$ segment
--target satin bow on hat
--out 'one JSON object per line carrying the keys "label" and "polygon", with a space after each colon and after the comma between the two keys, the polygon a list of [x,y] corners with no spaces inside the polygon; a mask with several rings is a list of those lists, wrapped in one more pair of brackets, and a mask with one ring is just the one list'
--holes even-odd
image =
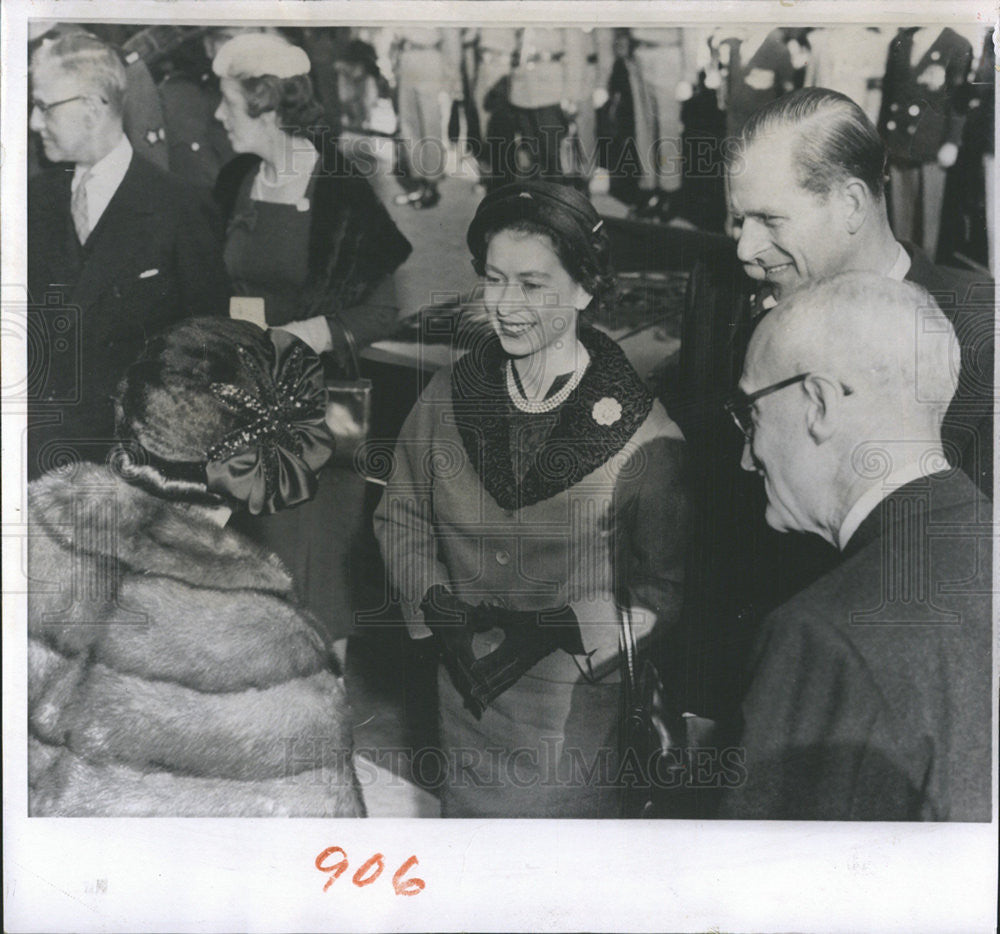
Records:
{"label": "satin bow on hat", "polygon": [[256,385],[252,393],[231,384],[212,383],[211,390],[226,408],[242,417],[240,427],[226,435],[209,450],[206,471],[208,489],[246,503],[250,514],[270,513],[308,501],[316,494],[317,472],[332,456],[336,442],[325,421],[326,394],[321,363],[297,337],[278,329],[269,333],[275,352],[273,361],[264,359],[241,346],[236,349]]}

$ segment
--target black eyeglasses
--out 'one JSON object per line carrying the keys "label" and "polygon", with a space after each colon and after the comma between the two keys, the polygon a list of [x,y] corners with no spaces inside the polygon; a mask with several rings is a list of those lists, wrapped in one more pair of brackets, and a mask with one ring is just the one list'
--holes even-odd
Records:
{"label": "black eyeglasses", "polygon": [[[38,109],[44,117],[48,117],[51,111],[55,108],[67,103],[94,97],[94,95],[78,95],[47,104],[37,100],[32,100],[31,105],[32,109]],[[108,103],[103,97],[99,97],[102,103]]]}
{"label": "black eyeglasses", "polygon": [[803,381],[809,377],[810,373],[804,373],[783,380],[749,394],[738,390],[724,403],[724,407],[741,431],[748,442],[753,441],[754,426],[751,413],[752,406],[759,399],[796,383]]}

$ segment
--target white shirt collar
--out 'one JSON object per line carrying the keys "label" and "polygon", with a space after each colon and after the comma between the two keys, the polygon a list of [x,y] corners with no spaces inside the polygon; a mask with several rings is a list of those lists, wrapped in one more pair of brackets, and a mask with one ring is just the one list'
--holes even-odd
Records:
{"label": "white shirt collar", "polygon": [[911,258],[903,246],[897,242],[898,253],[893,265],[886,274],[888,278],[900,281],[904,279],[911,265]]}
{"label": "white shirt collar", "polygon": [[119,142],[101,159],[88,169],[79,165],[75,168],[71,187],[74,193],[86,174],[87,211],[90,231],[94,229],[124,178],[133,157],[133,149],[124,133]]}
{"label": "white shirt collar", "polygon": [[886,498],[899,488],[919,478],[932,475],[945,467],[943,460],[938,464],[935,457],[922,457],[919,461],[910,463],[890,473],[887,477],[870,487],[855,501],[842,522],[838,534],[838,547],[842,552],[851,538],[870,513]]}

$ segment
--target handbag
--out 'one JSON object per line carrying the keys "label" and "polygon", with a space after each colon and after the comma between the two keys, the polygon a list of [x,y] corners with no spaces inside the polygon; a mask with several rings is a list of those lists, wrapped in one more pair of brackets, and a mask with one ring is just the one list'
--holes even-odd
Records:
{"label": "handbag", "polygon": [[632,628],[630,610],[624,608],[621,617],[620,643],[623,662],[623,720],[621,734],[622,756],[630,758],[636,767],[628,773],[632,780],[622,789],[621,816],[628,818],[664,818],[697,819],[713,816],[721,786],[711,781],[705,785],[699,784],[699,753],[717,751],[720,734],[714,721],[684,712],[665,685],[655,664],[648,656],[640,659]]}
{"label": "handbag", "polygon": [[676,713],[671,714],[663,684],[655,664],[649,657],[640,659],[632,626],[631,611],[622,607],[621,614],[620,646],[623,663],[623,721],[621,733],[622,761],[630,760],[634,767],[630,772],[630,780],[622,789],[621,816],[627,818],[650,818],[664,816],[664,793],[676,778],[684,779],[676,770],[686,767],[686,727],[683,717]]}
{"label": "handbag", "polygon": [[360,376],[360,365],[356,340],[351,328],[338,318],[330,318],[336,321],[344,336],[347,353],[347,361],[350,365],[350,375],[339,372],[335,376],[327,376],[325,380],[327,394],[326,411],[326,422],[336,440],[336,448],[330,463],[337,466],[354,467],[355,456],[368,437],[371,425],[371,408],[372,380]]}

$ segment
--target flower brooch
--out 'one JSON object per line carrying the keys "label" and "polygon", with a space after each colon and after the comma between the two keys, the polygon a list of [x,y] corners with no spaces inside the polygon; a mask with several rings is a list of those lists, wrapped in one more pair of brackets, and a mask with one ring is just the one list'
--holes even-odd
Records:
{"label": "flower brooch", "polygon": [[593,418],[599,425],[606,426],[614,425],[622,416],[622,406],[615,398],[606,396],[595,402],[591,413]]}

